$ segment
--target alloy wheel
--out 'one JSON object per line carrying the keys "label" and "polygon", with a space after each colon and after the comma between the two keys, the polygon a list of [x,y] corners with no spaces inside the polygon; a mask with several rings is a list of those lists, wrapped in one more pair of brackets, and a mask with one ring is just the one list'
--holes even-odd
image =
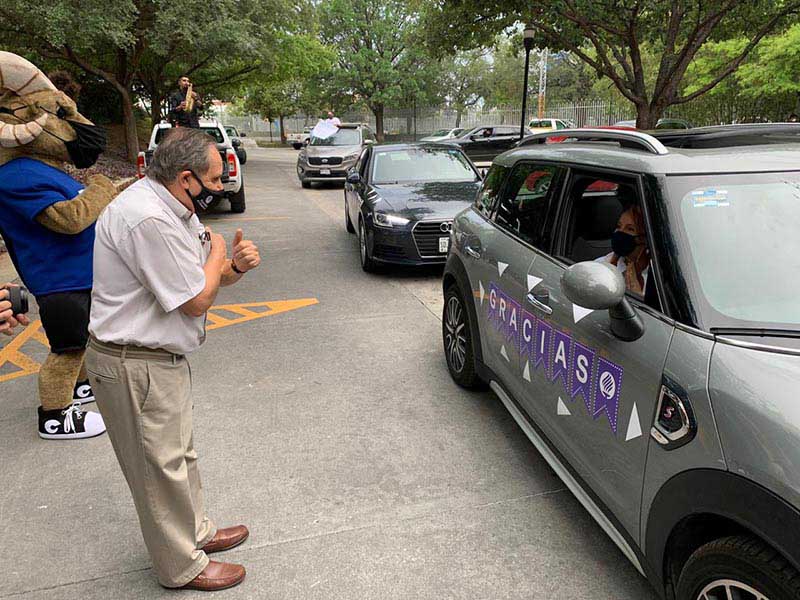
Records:
{"label": "alloy wheel", "polygon": [[456,296],[452,296],[448,299],[447,306],[447,312],[445,320],[445,326],[446,330],[445,339],[447,358],[453,370],[459,373],[463,370],[466,359],[466,349],[467,339],[464,332],[466,325],[464,311],[459,300]]}
{"label": "alloy wheel", "polygon": [[765,595],[759,592],[750,586],[741,582],[729,579],[721,579],[712,582],[705,586],[699,593],[696,600],[769,600]]}

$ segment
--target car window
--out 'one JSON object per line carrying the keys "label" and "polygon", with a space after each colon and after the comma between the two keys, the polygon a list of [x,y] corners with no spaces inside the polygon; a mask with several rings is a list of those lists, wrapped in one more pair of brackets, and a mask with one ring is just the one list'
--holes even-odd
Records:
{"label": "car window", "polygon": [[495,136],[505,136],[517,134],[520,130],[516,127],[496,127],[495,130]]}
{"label": "car window", "polygon": [[[573,174],[566,194],[562,213],[566,221],[561,229],[562,234],[560,258],[569,263],[588,261],[606,262],[619,270],[625,278],[629,294],[660,310],[655,283],[649,258],[647,227],[636,180],[624,177],[614,178],[584,172]],[[629,234],[638,233],[635,237],[636,247],[630,255],[618,255],[613,237],[618,229]],[[636,276],[630,278],[625,276],[628,260],[635,264]],[[637,260],[631,259],[636,254]]]}
{"label": "car window", "polygon": [[490,169],[484,181],[476,199],[475,206],[479,212],[488,218],[492,211],[494,205],[502,186],[508,172],[508,168],[498,165],[493,165]]}
{"label": "car window", "polygon": [[497,225],[535,246],[541,247],[545,238],[545,227],[550,207],[559,187],[559,181],[564,169],[555,166],[530,163],[524,163],[514,166],[497,208],[494,218]]}
{"label": "car window", "polygon": [[556,129],[567,129],[568,127],[568,125],[562,121],[558,120],[557,122],[556,120]]}
{"label": "car window", "polygon": [[422,181],[460,182],[473,182],[477,180],[477,174],[466,157],[460,149],[447,149],[423,147],[411,147],[397,150],[376,150],[373,165],[372,180],[374,184],[386,184]]}
{"label": "car window", "polygon": [[534,120],[529,123],[529,127],[534,128],[544,127],[545,126],[541,121],[537,120]]}

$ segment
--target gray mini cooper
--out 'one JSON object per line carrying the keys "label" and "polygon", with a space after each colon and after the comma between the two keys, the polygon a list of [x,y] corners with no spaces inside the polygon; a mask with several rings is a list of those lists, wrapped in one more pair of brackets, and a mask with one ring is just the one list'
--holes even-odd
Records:
{"label": "gray mini cooper", "polygon": [[666,600],[788,600],[800,597],[800,238],[800,127],[781,125],[713,127],[651,135],[633,131],[569,130],[535,136],[495,160],[472,207],[456,217],[444,279],[443,339],[446,359],[452,378],[465,388],[488,384],[551,466],[621,550]]}

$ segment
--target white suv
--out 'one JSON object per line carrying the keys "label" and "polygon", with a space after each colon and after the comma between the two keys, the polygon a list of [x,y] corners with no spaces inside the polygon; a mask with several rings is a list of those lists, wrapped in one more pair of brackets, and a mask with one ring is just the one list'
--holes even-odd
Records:
{"label": "white suv", "polygon": [[[223,161],[223,173],[222,180],[226,197],[230,203],[230,210],[234,213],[243,213],[246,208],[243,174],[240,162],[234,147],[224,127],[215,120],[201,120],[198,127],[215,139],[217,148]],[[140,178],[145,177],[145,172],[154,151],[172,125],[166,122],[161,122],[154,126],[147,150],[139,153],[137,161],[137,173]],[[215,207],[216,201],[209,208]]]}

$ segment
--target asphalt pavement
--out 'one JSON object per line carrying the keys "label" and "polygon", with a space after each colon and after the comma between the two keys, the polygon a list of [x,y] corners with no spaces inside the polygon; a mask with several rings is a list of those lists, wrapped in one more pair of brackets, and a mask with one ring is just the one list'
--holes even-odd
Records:
{"label": "asphalt pavement", "polygon": [[[492,392],[471,393],[458,388],[448,376],[441,345],[441,269],[364,274],[359,266],[356,237],[345,232],[342,187],[302,190],[293,170],[297,154],[290,149],[250,149],[246,168],[247,212],[241,216],[218,212],[204,221],[230,241],[239,227],[261,247],[262,267],[218,295],[206,344],[190,358],[194,380],[195,437],[210,515],[220,526],[245,523],[252,535],[242,547],[214,557],[244,563],[249,573],[243,585],[214,595],[219,598],[331,599],[534,599],[651,600],[656,595],[553,473]],[[150,566],[130,496],[107,437],[67,442],[41,441],[36,435],[36,368],[47,353],[35,329],[16,342],[0,339],[0,559],[5,574],[0,580],[0,598],[204,598],[203,594],[160,589]]]}

